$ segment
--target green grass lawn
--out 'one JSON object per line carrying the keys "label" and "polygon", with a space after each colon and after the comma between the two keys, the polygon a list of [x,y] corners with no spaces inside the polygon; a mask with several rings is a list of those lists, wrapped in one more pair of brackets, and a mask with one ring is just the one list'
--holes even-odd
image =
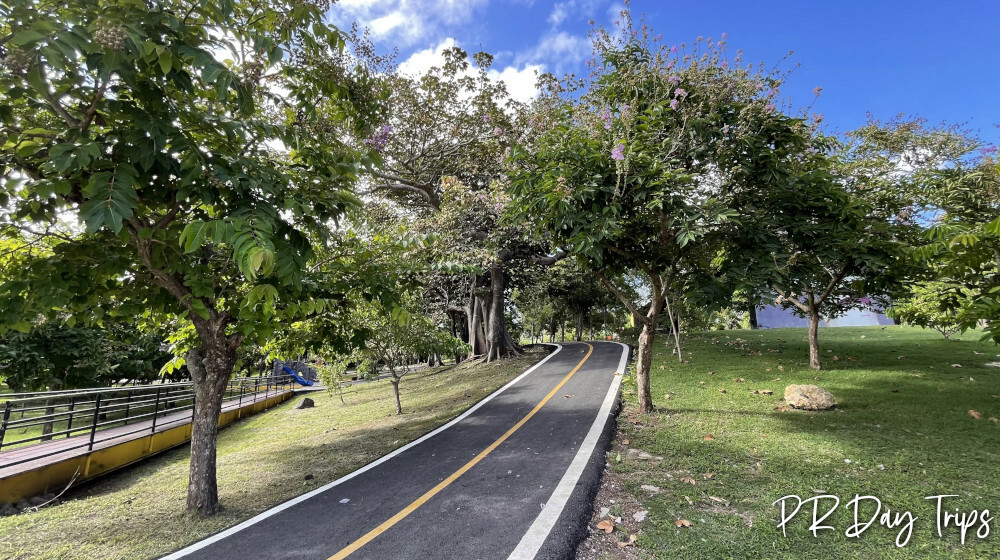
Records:
{"label": "green grass lawn", "polygon": [[401,384],[403,416],[395,416],[391,385],[385,382],[354,385],[344,390],[345,405],[324,391],[307,395],[316,401],[316,408],[295,410],[297,397],[270,411],[239,422],[220,432],[218,446],[219,484],[222,512],[209,519],[191,518],[184,513],[189,453],[186,445],[73,491],[64,503],[35,512],[0,519],[0,559],[140,559],[158,557],[249,518],[270,507],[320,486],[360,467],[448,421],[526,369],[545,354],[536,351],[519,359],[492,364],[438,368],[406,375]]}
{"label": "green grass lawn", "polygon": [[[959,495],[943,502],[947,513],[989,510],[995,519],[1000,513],[1000,368],[984,366],[999,359],[1000,349],[970,333],[958,340],[944,340],[935,332],[905,327],[821,328],[820,343],[825,370],[809,370],[805,329],[721,331],[691,335],[684,341],[686,362],[678,365],[665,336],[656,339],[651,388],[658,411],[649,417],[636,414],[634,376],[625,389],[625,408],[610,459],[614,478],[623,480],[624,490],[650,511],[640,526],[636,552],[640,557],[696,559],[749,558],[1000,558],[1000,521],[993,519],[986,539],[977,538],[978,522],[969,531],[963,546],[953,526],[936,536],[936,504],[923,498],[941,494]],[[855,522],[845,505],[857,494],[877,496],[894,515],[908,510],[916,517],[912,537],[904,548],[894,546],[901,527],[890,529],[874,524],[858,538],[846,538],[845,531]],[[808,530],[813,505],[806,504],[788,526],[786,538],[777,527],[780,509],[771,502],[793,493],[804,499],[828,493],[840,497],[841,505],[823,524],[835,527],[814,537]],[[783,391],[788,384],[816,384],[831,391],[840,403],[834,411],[812,412],[783,409]],[[636,460],[626,449],[641,449],[663,460]],[[875,512],[871,501],[861,507],[860,521],[865,522]],[[677,520],[690,520],[691,528],[678,528]],[[774,395],[754,394],[754,390],[772,390]],[[970,409],[982,414],[980,420],[970,416]],[[659,490],[641,490],[642,485],[657,486]],[[832,504],[824,501],[820,516]]]}

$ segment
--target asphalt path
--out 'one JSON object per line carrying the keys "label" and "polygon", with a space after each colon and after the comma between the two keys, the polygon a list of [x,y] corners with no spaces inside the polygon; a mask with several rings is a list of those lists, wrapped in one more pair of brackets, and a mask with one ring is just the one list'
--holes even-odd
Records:
{"label": "asphalt path", "polygon": [[616,342],[560,343],[550,356],[445,426],[347,476],[265,512],[241,524],[165,557],[169,559],[246,560],[255,558],[308,560],[365,559],[436,559],[443,560],[569,558],[582,535],[603,464],[628,348]]}

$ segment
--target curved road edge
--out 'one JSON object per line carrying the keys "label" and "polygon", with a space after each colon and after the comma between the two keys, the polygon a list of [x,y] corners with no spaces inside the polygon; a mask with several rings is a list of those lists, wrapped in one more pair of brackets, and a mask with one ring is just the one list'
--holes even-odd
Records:
{"label": "curved road edge", "polygon": [[573,558],[578,545],[586,536],[588,522],[591,516],[592,505],[600,486],[605,463],[603,459],[614,433],[621,404],[620,388],[631,353],[629,345],[617,342],[623,349],[622,356],[617,367],[615,378],[589,431],[585,437],[576,455],[545,506],[512,553],[508,556],[508,560],[520,560]]}

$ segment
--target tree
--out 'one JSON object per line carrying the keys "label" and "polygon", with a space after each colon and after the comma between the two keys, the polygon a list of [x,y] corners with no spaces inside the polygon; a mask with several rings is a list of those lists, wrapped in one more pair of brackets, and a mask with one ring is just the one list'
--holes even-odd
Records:
{"label": "tree", "polygon": [[457,315],[463,315],[472,355],[484,355],[488,361],[521,354],[506,329],[505,316],[512,269],[518,264],[520,236],[512,234],[497,218],[504,198],[493,185],[502,179],[504,152],[518,132],[516,102],[511,99],[503,83],[492,80],[488,73],[493,57],[483,52],[471,55],[455,46],[444,51],[445,63],[415,78],[397,73],[391,76],[391,112],[377,135],[360,139],[361,143],[377,148],[382,158],[371,174],[372,190],[404,206],[427,224],[413,227],[437,231],[448,228],[450,254],[441,256],[442,262],[480,267],[478,272],[459,282],[428,280],[439,288],[454,288],[440,299]]}
{"label": "tree", "polygon": [[988,337],[1000,344],[1000,216],[1000,164],[993,159],[994,151],[985,150],[985,157],[971,165],[964,165],[945,171],[941,187],[932,201],[940,211],[935,222],[926,232],[927,242],[916,249],[916,256],[932,266],[937,275],[937,280],[948,287],[938,295],[939,307],[957,319],[963,332],[985,321]]}
{"label": "tree", "polygon": [[191,324],[190,337],[180,347],[196,388],[187,508],[207,516],[217,511],[215,439],[222,396],[244,339],[264,339],[278,323],[323,311],[336,304],[336,294],[310,279],[307,264],[335,218],[356,201],[347,190],[359,171],[360,156],[339,143],[345,128],[364,129],[374,122],[380,96],[358,60],[344,54],[345,36],[322,21],[326,2],[295,1],[206,3],[157,0],[150,3],[111,3],[83,0],[70,3],[20,3],[1,6],[4,56],[0,77],[0,162],[5,170],[0,197],[4,225],[36,231],[60,217],[78,221],[83,232],[71,231],[49,257],[38,256],[0,290],[5,325],[19,326],[40,314],[68,313],[70,318],[96,324],[111,307],[126,317],[148,313],[174,316]]}
{"label": "tree", "polygon": [[913,286],[907,297],[894,301],[886,312],[888,316],[898,319],[906,323],[936,330],[946,339],[960,331],[969,323],[974,300],[966,295],[961,287],[943,282],[928,282]]}
{"label": "tree", "polygon": [[[552,242],[555,252],[575,257],[621,300],[642,327],[636,363],[639,407],[645,413],[653,410],[649,381],[652,345],[660,312],[672,313],[668,298],[679,279],[689,272],[714,243],[715,234],[737,214],[727,202],[731,190],[745,186],[737,170],[755,168],[762,179],[785,155],[787,144],[801,144],[800,122],[776,111],[773,99],[781,77],[728,63],[723,42],[702,41],[682,51],[651,38],[647,26],[635,29],[625,10],[620,31],[596,31],[593,72],[579,101],[558,95],[571,87],[561,83],[537,105],[532,135],[512,152],[509,189],[517,217],[532,225],[537,235]],[[642,303],[627,297],[620,281],[630,274],[642,275],[649,299]]]}
{"label": "tree", "polygon": [[[892,223],[897,239],[913,248],[912,254],[925,268],[911,271],[911,280],[919,282],[914,288],[917,300],[932,306],[933,292],[920,288],[933,285],[939,289],[936,307],[960,321],[963,331],[987,320],[990,337],[1000,342],[1000,336],[992,326],[1000,312],[995,289],[1000,282],[997,272],[1000,264],[1000,169],[997,165],[996,148],[959,125],[930,125],[923,119],[900,115],[886,122],[872,120],[863,127],[849,133],[843,152],[842,175],[849,190],[869,203],[872,214]],[[921,312],[924,321],[931,318]]]}
{"label": "tree", "polygon": [[359,306],[354,311],[353,324],[368,331],[364,344],[354,349],[351,356],[358,365],[359,372],[383,364],[389,372],[395,400],[395,411],[398,416],[403,413],[400,395],[400,383],[419,355],[459,353],[465,351],[464,342],[437,327],[432,320],[417,309],[415,298],[410,294],[401,306],[389,310],[375,303]]}

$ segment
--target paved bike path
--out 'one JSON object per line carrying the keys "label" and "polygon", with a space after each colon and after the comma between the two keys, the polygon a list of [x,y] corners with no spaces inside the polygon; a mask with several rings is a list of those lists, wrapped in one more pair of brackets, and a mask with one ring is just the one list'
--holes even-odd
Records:
{"label": "paved bike path", "polygon": [[604,458],[603,452],[618,388],[628,349],[619,343],[562,343],[547,358],[449,424],[350,475],[279,506],[233,528],[164,558],[169,559],[249,560],[255,558],[317,560],[340,559],[503,559],[570,557],[582,527]]}

